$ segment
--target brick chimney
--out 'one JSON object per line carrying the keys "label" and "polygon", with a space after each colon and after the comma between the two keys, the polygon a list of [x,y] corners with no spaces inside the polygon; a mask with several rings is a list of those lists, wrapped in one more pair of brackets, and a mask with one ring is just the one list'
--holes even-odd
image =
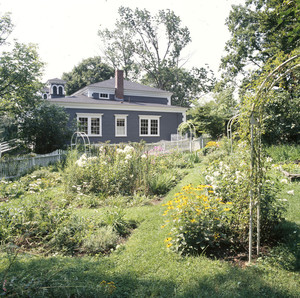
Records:
{"label": "brick chimney", "polygon": [[124,85],[123,70],[120,70],[116,69],[115,74],[115,99],[124,100]]}

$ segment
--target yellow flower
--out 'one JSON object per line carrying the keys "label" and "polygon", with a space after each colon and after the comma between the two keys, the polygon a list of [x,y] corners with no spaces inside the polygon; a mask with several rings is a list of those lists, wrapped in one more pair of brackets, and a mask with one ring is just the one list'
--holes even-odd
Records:
{"label": "yellow flower", "polygon": [[168,243],[167,245],[167,249],[168,248],[172,246],[172,243]]}
{"label": "yellow flower", "polygon": [[231,209],[227,208],[224,208],[224,211],[229,211]]}
{"label": "yellow flower", "polygon": [[165,228],[166,225],[162,225],[161,227],[162,229]]}
{"label": "yellow flower", "polygon": [[172,240],[172,238],[170,237],[167,238],[163,241],[168,242]]}
{"label": "yellow flower", "polygon": [[195,221],[197,220],[193,219],[189,221],[192,223],[197,222]]}
{"label": "yellow flower", "polygon": [[232,205],[232,202],[228,202],[225,204],[229,205]]}

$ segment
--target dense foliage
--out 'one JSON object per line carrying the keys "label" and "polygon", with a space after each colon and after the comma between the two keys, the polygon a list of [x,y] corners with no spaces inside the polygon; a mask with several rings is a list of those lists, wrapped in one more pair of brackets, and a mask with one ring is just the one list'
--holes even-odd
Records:
{"label": "dense foliage", "polygon": [[[132,195],[135,193],[140,192],[146,195],[153,194],[159,195],[164,194],[171,189],[182,175],[178,170],[176,160],[177,156],[176,153],[161,155],[161,148],[156,147],[149,152],[145,151],[144,144],[137,144],[133,146],[128,145],[112,146],[107,145],[100,148],[98,154],[92,157],[88,157],[84,154],[76,161],[77,157],[72,157],[67,161],[68,165],[65,171],[65,180],[69,191],[76,191],[79,186],[82,193],[97,193],[105,196],[110,195]],[[183,163],[182,166],[188,166]],[[182,163],[186,162],[182,159]]]}
{"label": "dense foliage", "polygon": [[188,116],[195,127],[197,134],[209,134],[213,139],[217,139],[221,137],[226,134],[226,126],[231,117],[237,114],[237,103],[235,99],[233,94],[234,90],[232,87],[220,87],[216,86],[213,93],[211,93],[213,99],[209,101],[205,102],[201,102],[201,100],[195,101],[193,107],[187,112]]}
{"label": "dense foliage", "polygon": [[32,148],[35,153],[41,154],[50,153],[58,149],[63,149],[71,137],[72,132],[72,128],[68,126],[69,119],[69,115],[65,112],[64,108],[45,102],[39,105],[36,109],[26,114],[19,125],[19,130],[18,134],[19,138],[23,140],[28,147]]}
{"label": "dense foliage", "polygon": [[[227,26],[232,36],[227,43],[225,49],[227,53],[222,59],[221,67],[225,70],[224,75],[225,81],[242,81],[239,90],[241,100],[241,108],[240,113],[244,112],[243,105],[250,93],[252,93],[253,99],[258,89],[258,80],[261,84],[265,78],[279,65],[276,61],[282,61],[287,60],[297,53],[300,37],[299,14],[300,10],[299,1],[261,0],[249,0],[243,5],[233,6],[227,21]],[[284,74],[285,70],[281,72],[282,76],[281,80],[273,83],[271,97],[264,93],[264,97],[268,97],[265,103],[264,128],[263,142],[271,144],[279,143],[299,142],[299,136],[296,131],[299,131],[299,114],[295,106],[299,106],[299,67],[293,67],[288,73]]]}
{"label": "dense foliage", "polygon": [[[166,194],[178,181],[184,174],[181,168],[193,166],[196,155],[184,154],[177,152],[162,154],[162,148],[156,147],[146,153],[144,144],[135,144],[131,146],[127,145],[111,146],[105,145],[98,150],[93,157],[81,155],[76,151],[70,152],[64,166],[60,165],[60,171],[48,169],[38,170],[15,181],[0,180],[0,242],[5,243],[12,243],[25,249],[29,249],[48,254],[57,252],[67,255],[107,253],[111,248],[115,248],[137,223],[124,219],[124,208],[148,203],[154,197]],[[95,218],[84,218],[76,214],[76,208],[96,208],[106,206],[111,206]]]}
{"label": "dense foliage", "polygon": [[300,35],[299,15],[300,9],[299,1],[295,0],[288,1],[274,0],[247,0],[244,5],[233,6],[231,11],[227,20],[227,26],[232,36],[226,45],[227,54],[222,60],[222,66],[232,75],[236,75],[243,72],[249,70],[249,65],[256,68],[261,68],[266,63],[268,59],[273,57],[282,52],[287,54],[299,47]]}
{"label": "dense foliage", "polygon": [[101,57],[98,56],[94,57],[85,59],[80,63],[71,70],[73,71],[63,73],[62,78],[64,80],[67,82],[65,86],[66,92],[69,96],[84,87],[91,84],[107,80],[114,76],[114,69],[108,65],[102,62]]}
{"label": "dense foliage", "polygon": [[[214,85],[215,81],[214,75],[211,70],[203,67],[199,68],[195,67],[191,70],[184,69],[181,64],[183,50],[191,41],[190,33],[187,27],[183,26],[180,18],[172,10],[161,10],[155,15],[151,15],[151,13],[145,9],[137,9],[133,10],[127,7],[119,7],[119,13],[120,17],[115,24],[115,29],[111,30],[101,28],[98,33],[102,41],[102,47],[106,61],[114,68],[120,68],[124,69],[126,79],[139,80],[143,83],[157,88],[172,92],[172,104],[182,106],[190,106],[191,100],[211,90]],[[161,32],[164,32],[166,38],[161,38]]]}
{"label": "dense foliage", "polygon": [[[207,163],[205,174],[205,185],[194,186],[190,185],[183,187],[181,191],[175,195],[174,199],[164,205],[168,207],[164,214],[168,216],[166,222],[170,230],[170,237],[166,239],[167,247],[183,254],[206,253],[219,256],[219,249],[228,249],[236,252],[247,250],[249,230],[249,194],[252,187],[249,168],[249,153],[245,144],[241,143],[236,149],[236,153],[229,155],[226,142],[217,146],[211,142],[207,147],[211,149],[206,158]],[[263,242],[267,243],[277,237],[278,225],[282,221],[285,208],[284,204],[277,195],[280,185],[279,180],[270,172],[271,164],[265,164],[265,169],[268,173],[261,188],[261,220],[260,224]],[[254,219],[254,227],[257,223]]]}

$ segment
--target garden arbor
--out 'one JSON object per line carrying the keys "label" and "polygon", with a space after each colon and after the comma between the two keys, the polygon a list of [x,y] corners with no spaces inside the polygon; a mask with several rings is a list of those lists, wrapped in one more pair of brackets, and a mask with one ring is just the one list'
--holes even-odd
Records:
{"label": "garden arbor", "polygon": [[183,132],[189,132],[190,140],[190,152],[192,152],[192,141],[193,135],[196,136],[196,130],[194,124],[190,121],[185,121],[180,124],[178,128],[178,132],[179,132],[181,136]]}
{"label": "garden arbor", "polygon": [[264,127],[263,128],[263,123],[265,116],[265,104],[272,100],[270,98],[271,92],[278,83],[287,78],[296,77],[295,70],[300,67],[300,54],[296,54],[282,62],[282,56],[273,60],[267,65],[265,75],[261,76],[257,83],[255,96],[249,96],[244,102],[239,120],[240,124],[241,140],[247,140],[250,144],[251,149],[250,182],[250,194],[249,217],[249,264],[252,260],[253,226],[254,208],[256,208],[256,225],[257,239],[256,243],[257,255],[260,251],[260,222],[261,212],[260,208],[262,187],[264,183],[265,176],[264,169],[264,163],[262,153],[262,144],[261,139]]}
{"label": "garden arbor", "polygon": [[71,140],[71,149],[78,149],[79,146],[83,146],[84,152],[85,154],[89,155],[90,153],[90,148],[91,146],[89,138],[86,133],[77,131],[73,133]]}

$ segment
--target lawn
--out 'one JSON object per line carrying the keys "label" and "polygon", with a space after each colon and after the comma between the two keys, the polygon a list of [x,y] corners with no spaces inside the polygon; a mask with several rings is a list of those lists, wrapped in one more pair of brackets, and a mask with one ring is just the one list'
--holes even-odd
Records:
{"label": "lawn", "polygon": [[[135,222],[137,227],[131,231],[130,235],[109,252],[90,255],[85,254],[73,256],[64,256],[57,252],[48,255],[38,254],[35,250],[19,251],[14,247],[1,253],[0,274],[1,288],[0,293],[9,292],[8,296],[33,297],[210,297],[300,297],[299,252],[300,206],[300,182],[288,182],[281,190],[281,198],[288,201],[288,208],[284,230],[286,234],[282,243],[274,246],[267,257],[260,258],[247,267],[246,262],[234,263],[228,261],[209,258],[204,255],[190,256],[181,256],[167,249],[164,241],[168,234],[168,230],[161,228],[165,220],[163,216],[165,209],[163,204],[174,198],[174,195],[180,191],[182,187],[190,183],[197,185],[203,182],[206,163],[196,164],[194,168],[186,169],[187,175],[173,188],[166,195],[161,202],[157,199],[145,201],[141,204],[123,208],[125,222]],[[92,218],[97,221],[109,207],[86,208],[77,206],[74,211],[78,218],[88,219]],[[283,241],[288,238],[292,241]],[[290,194],[292,189],[294,194]]]}

